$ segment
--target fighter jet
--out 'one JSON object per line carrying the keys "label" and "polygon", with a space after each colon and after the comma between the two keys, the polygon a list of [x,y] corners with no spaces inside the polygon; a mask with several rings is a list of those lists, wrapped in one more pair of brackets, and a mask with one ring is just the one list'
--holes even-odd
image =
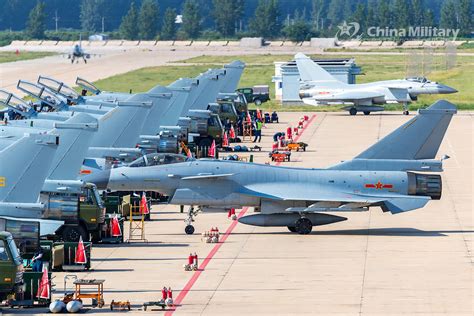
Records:
{"label": "fighter jet", "polygon": [[356,115],[359,110],[368,116],[371,111],[383,111],[383,107],[378,105],[390,103],[402,103],[404,106],[404,114],[409,115],[408,103],[417,100],[418,96],[422,94],[444,94],[457,93],[456,89],[429,80],[423,77],[410,77],[405,79],[397,80],[378,81],[364,84],[347,84],[338,80],[304,54],[298,53],[295,58],[301,81],[299,95],[304,103],[316,106],[324,104],[337,103],[351,103],[352,105],[345,108],[352,115]]}
{"label": "fighter jet", "polygon": [[190,234],[195,231],[191,223],[196,212],[193,206],[197,205],[199,210],[226,210],[232,208],[255,207],[260,213],[240,218],[241,223],[260,226],[287,226],[290,231],[305,234],[310,233],[313,226],[344,221],[345,217],[332,214],[368,210],[373,207],[379,207],[385,212],[396,214],[424,207],[431,200],[441,199],[442,184],[440,175],[425,172],[442,172],[442,159],[434,159],[452,117],[458,111],[454,105],[444,100],[435,103],[428,108],[419,110],[419,114],[353,159],[325,169],[288,168],[261,164],[207,159],[193,160],[180,155],[153,154],[141,158],[128,166],[109,170],[87,180],[97,184],[99,188],[117,190],[157,191],[169,196],[169,203],[179,205],[191,205],[188,215],[186,233]]}

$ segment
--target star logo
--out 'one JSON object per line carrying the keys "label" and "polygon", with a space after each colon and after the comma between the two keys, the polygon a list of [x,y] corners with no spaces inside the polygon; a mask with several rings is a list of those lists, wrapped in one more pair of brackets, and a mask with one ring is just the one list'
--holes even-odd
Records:
{"label": "star logo", "polygon": [[340,35],[344,35],[351,36],[350,29],[351,31],[352,26],[348,25],[346,21],[344,21],[343,24],[338,26],[338,27],[340,30]]}
{"label": "star logo", "polygon": [[376,182],[378,183],[373,184],[371,183],[365,184],[365,188],[369,188],[378,190],[385,189],[392,189],[393,187],[393,185],[391,184],[384,184],[380,181]]}
{"label": "star logo", "polygon": [[351,38],[357,35],[360,29],[360,24],[356,22],[352,22],[348,23],[344,20],[343,23],[336,27],[340,30],[335,34],[336,40],[340,36],[346,35],[347,37]]}

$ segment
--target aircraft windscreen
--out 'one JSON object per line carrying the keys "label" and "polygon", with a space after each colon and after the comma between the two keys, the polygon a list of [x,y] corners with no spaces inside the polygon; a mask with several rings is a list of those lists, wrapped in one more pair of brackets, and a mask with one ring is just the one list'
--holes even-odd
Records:
{"label": "aircraft windscreen", "polygon": [[51,78],[43,77],[40,76],[38,80],[38,84],[42,85],[59,94],[70,99],[75,99],[79,97],[79,96],[76,91],[75,91],[71,88],[63,83]]}
{"label": "aircraft windscreen", "polygon": [[414,82],[424,83],[428,82],[427,78],[425,77],[407,77],[406,80]]}
{"label": "aircraft windscreen", "polygon": [[129,167],[143,167],[161,165],[179,163],[187,161],[188,158],[185,156],[176,154],[151,153],[153,154],[148,154],[142,157],[137,159],[131,163],[130,163]]}
{"label": "aircraft windscreen", "polygon": [[27,111],[29,107],[29,106],[26,102],[12,94],[2,90],[0,90],[0,105],[11,107],[17,109],[21,111]]}

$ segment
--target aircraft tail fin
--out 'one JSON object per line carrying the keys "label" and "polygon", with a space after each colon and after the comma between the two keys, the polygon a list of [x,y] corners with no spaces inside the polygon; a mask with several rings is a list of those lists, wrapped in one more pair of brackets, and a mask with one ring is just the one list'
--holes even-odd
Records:
{"label": "aircraft tail fin", "polygon": [[333,81],[343,84],[335,78],[328,72],[316,63],[310,58],[302,53],[295,54],[295,59],[300,77],[301,81],[328,81],[335,82]]}
{"label": "aircraft tail fin", "polygon": [[98,128],[98,124],[97,119],[86,113],[78,113],[66,121],[57,123],[55,124],[55,128],[52,133],[60,135],[61,142],[56,153],[49,173],[47,179],[75,180],[77,177],[81,168],[85,155],[93,138],[93,134]]}
{"label": "aircraft tail fin", "polygon": [[59,143],[59,137],[48,134],[26,134],[26,135],[2,150],[0,153],[0,201],[5,202],[11,202],[34,203],[38,200],[39,194],[48,173]]}
{"label": "aircraft tail fin", "polygon": [[408,160],[433,159],[436,155],[452,117],[457,111],[456,105],[444,100],[439,100],[426,109],[420,109],[419,114],[367,149],[354,158],[359,159],[404,159]]}

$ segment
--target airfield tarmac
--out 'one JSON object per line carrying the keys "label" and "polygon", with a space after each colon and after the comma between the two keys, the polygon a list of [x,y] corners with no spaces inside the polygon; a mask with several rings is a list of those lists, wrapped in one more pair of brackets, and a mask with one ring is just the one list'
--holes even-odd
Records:
{"label": "airfield tarmac", "polygon": [[[325,226],[315,227],[310,236],[291,233],[285,228],[266,228],[247,226],[227,219],[227,214],[217,213],[200,214],[196,219],[194,235],[184,235],[184,217],[175,206],[157,205],[152,208],[152,221],[146,223],[146,237],[149,242],[114,245],[97,245],[93,250],[92,271],[77,273],[80,278],[105,279],[105,308],[89,309],[88,313],[112,313],[108,307],[111,300],[131,300],[133,314],[206,315],[405,315],[472,315],[474,311],[473,282],[473,171],[473,112],[460,112],[453,119],[438,154],[452,156],[444,164],[442,200],[431,202],[422,209],[396,215],[385,214],[378,207],[363,213],[349,213],[347,221]],[[293,153],[291,162],[281,165],[299,167],[325,167],[354,156],[410,118],[397,112],[389,112],[375,115],[351,117],[345,113],[314,113],[314,117],[298,140],[309,143],[307,152]],[[269,124],[263,129],[262,152],[255,154],[256,162],[267,162],[273,134],[295,124],[303,113],[280,113],[280,124]],[[141,311],[142,302],[159,300],[162,286],[171,286],[177,307],[170,310]],[[225,242],[217,244],[207,244],[201,241],[201,232],[217,226],[224,235]],[[197,272],[185,272],[182,267],[191,251],[198,253],[201,269]],[[54,273],[57,298],[62,294],[64,273]],[[16,311],[4,310],[4,313],[41,313],[47,309]],[[244,210],[245,214],[251,214],[253,210]]]}

